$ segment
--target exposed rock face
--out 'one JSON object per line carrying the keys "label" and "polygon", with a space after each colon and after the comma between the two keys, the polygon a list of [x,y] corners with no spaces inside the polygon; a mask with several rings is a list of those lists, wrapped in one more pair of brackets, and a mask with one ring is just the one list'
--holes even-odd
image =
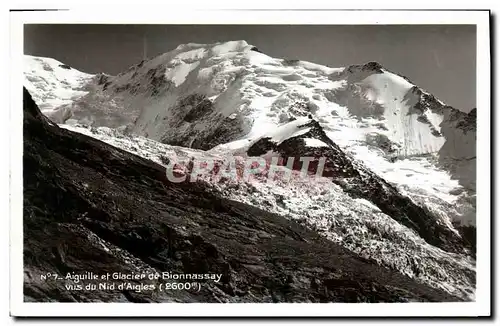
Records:
{"label": "exposed rock face", "polygon": [[459,180],[460,184],[472,194],[475,194],[476,188],[476,127],[477,122],[476,109],[472,109],[468,114],[457,110],[450,110],[441,125],[441,129],[446,141],[439,152],[439,161],[440,165],[447,169],[455,179]]}
{"label": "exposed rock face", "polygon": [[[40,112],[28,92],[24,90],[24,293],[26,301],[89,301],[158,302],[171,301],[186,302],[330,302],[454,301],[458,299],[356,256],[351,252],[284,218],[244,204],[217,197],[199,184],[172,184],[167,181],[163,169],[152,162],[105,144],[97,140],[50,125]],[[63,276],[67,273],[151,273],[165,271],[176,273],[217,273],[223,275],[218,283],[206,281],[199,292],[188,290],[160,291],[97,290],[68,291],[63,280],[40,280],[40,274],[55,273]],[[356,175],[355,169],[349,173]]]}
{"label": "exposed rock face", "polygon": [[254,46],[249,50],[261,53],[264,53],[258,49],[258,48]]}
{"label": "exposed rock face", "polygon": [[473,108],[466,116],[464,116],[462,120],[457,123],[457,127],[462,129],[465,132],[474,131],[476,130],[477,118],[477,108]]}
{"label": "exposed rock face", "polygon": [[369,100],[364,95],[369,88],[361,84],[356,84],[348,83],[344,86],[336,89],[327,95],[327,98],[332,102],[349,108],[349,112],[359,120],[366,118],[383,119],[383,115],[385,110],[384,106],[375,101]]}
{"label": "exposed rock face", "polygon": [[[228,139],[236,138],[244,133],[244,125],[239,117],[232,118],[226,117],[215,109],[214,103],[205,96],[201,94],[195,93],[180,99],[176,102],[175,107],[170,116],[162,118],[164,123],[167,127],[160,141],[164,143],[193,148],[198,149],[207,150],[219,144],[223,143]],[[193,128],[200,120],[213,127],[211,128],[201,129]],[[180,132],[178,131],[191,130],[190,132]]]}
{"label": "exposed rock face", "polygon": [[[467,239],[462,239],[445,226],[438,224],[436,218],[425,209],[417,205],[409,198],[403,195],[393,186],[350,157],[326,135],[319,123],[312,119],[305,127],[311,127],[308,132],[287,139],[278,144],[267,137],[258,141],[249,148],[248,155],[253,156],[260,156],[272,150],[285,160],[289,157],[294,157],[294,170],[302,170],[302,163],[298,158],[305,157],[326,158],[325,166],[322,176],[332,178],[332,182],[342,187],[345,191],[353,196],[365,199],[375,204],[382,211],[404,225],[413,229],[424,239],[429,243],[448,251],[457,252],[463,252],[464,246],[473,250],[473,246]],[[329,146],[323,147],[309,147],[303,139],[307,138],[317,139]],[[308,165],[312,172],[316,172],[317,163]]]}
{"label": "exposed rock face", "polygon": [[361,64],[357,65],[352,65],[348,66],[345,70],[339,73],[335,73],[330,75],[330,80],[336,80],[347,79],[348,82],[353,82],[360,81],[370,75],[375,74],[383,73],[383,67],[377,62],[369,62],[362,65]]}

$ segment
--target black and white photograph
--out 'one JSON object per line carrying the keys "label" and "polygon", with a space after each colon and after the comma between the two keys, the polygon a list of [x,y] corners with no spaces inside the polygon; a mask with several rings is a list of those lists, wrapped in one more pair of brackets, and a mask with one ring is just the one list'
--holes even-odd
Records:
{"label": "black and white photograph", "polygon": [[[378,12],[334,12],[317,14],[316,23],[271,21],[266,14],[262,21],[237,23],[227,18],[239,13],[214,14],[210,22],[169,19],[138,22],[110,18],[110,22],[70,20],[72,12],[51,13],[52,22],[44,12],[16,13],[13,64],[11,113],[18,117],[19,165],[12,175],[18,181],[11,216],[11,249],[19,263],[12,267],[11,289],[20,315],[54,314],[59,315],[247,315],[310,315],[312,308],[324,316],[376,314],[413,315],[459,315],[489,310],[490,254],[490,158],[489,11],[387,13],[387,23]],[[110,304],[110,310],[89,310],[96,303]],[[228,312],[237,303],[254,304],[235,312]],[[66,308],[49,308],[64,303]]]}

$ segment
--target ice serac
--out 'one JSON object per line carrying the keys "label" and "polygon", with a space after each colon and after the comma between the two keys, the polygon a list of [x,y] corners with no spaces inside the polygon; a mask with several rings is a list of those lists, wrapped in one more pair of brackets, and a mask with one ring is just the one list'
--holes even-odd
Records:
{"label": "ice serac", "polygon": [[24,67],[24,85],[33,95],[34,100],[38,103],[42,112],[52,120],[57,123],[62,123],[71,117],[71,113],[68,109],[66,105],[72,103],[79,98],[85,96],[88,92],[87,86],[93,78],[93,75],[81,72],[52,58],[37,57],[25,55],[23,63]]}
{"label": "ice serac", "polygon": [[[314,120],[306,121],[297,120],[288,124],[281,132],[270,137],[261,138],[250,146],[247,152],[248,156],[259,156],[272,153],[284,160],[294,157],[294,165],[292,169],[301,171],[304,163],[300,161],[300,157],[313,157],[314,161],[309,164],[312,173],[317,173],[320,158],[326,159],[321,176],[329,178],[346,192],[356,198],[361,198],[373,203],[384,213],[392,217],[402,224],[414,230],[429,243],[449,251],[462,252],[464,248],[472,249],[471,244],[445,226],[439,224],[435,217],[427,210],[417,205],[409,198],[400,194],[397,188],[372,172],[361,163],[356,162],[328,137],[318,122]],[[313,138],[317,143],[312,142]]]}

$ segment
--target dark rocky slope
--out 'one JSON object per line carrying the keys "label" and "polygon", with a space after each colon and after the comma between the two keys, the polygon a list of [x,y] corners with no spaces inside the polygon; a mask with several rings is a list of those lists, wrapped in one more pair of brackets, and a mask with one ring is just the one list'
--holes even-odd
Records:
{"label": "dark rocky slope", "polygon": [[[458,299],[414,281],[405,276],[373,264],[286,219],[243,204],[221,198],[209,192],[200,184],[172,184],[167,181],[161,166],[88,137],[48,124],[25,89],[24,98],[24,293],[26,301],[94,301],[153,302],[168,301],[191,302],[268,302],[389,301],[453,301]],[[165,292],[124,290],[68,291],[63,280],[41,280],[39,275],[51,272],[58,274],[92,272],[98,274],[118,272],[127,273],[138,272],[151,273],[155,271],[170,271],[176,273],[219,273],[223,276],[219,283],[205,282],[199,291],[177,290]]]}

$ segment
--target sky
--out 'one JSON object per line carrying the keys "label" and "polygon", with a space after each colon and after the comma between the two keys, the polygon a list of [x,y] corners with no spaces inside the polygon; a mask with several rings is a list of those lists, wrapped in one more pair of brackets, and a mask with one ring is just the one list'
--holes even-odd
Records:
{"label": "sky", "polygon": [[416,84],[451,106],[467,112],[476,106],[476,25],[80,25],[68,24],[62,25],[47,24],[43,25],[24,25],[24,54],[51,57],[87,73],[103,72],[114,75],[141,61],[144,55],[144,44],[147,45],[147,57],[152,57],[171,50],[184,43],[210,43],[234,40],[245,40],[266,54],[273,57],[304,60],[333,67],[340,67],[372,61],[377,61],[387,69],[407,77]]}

